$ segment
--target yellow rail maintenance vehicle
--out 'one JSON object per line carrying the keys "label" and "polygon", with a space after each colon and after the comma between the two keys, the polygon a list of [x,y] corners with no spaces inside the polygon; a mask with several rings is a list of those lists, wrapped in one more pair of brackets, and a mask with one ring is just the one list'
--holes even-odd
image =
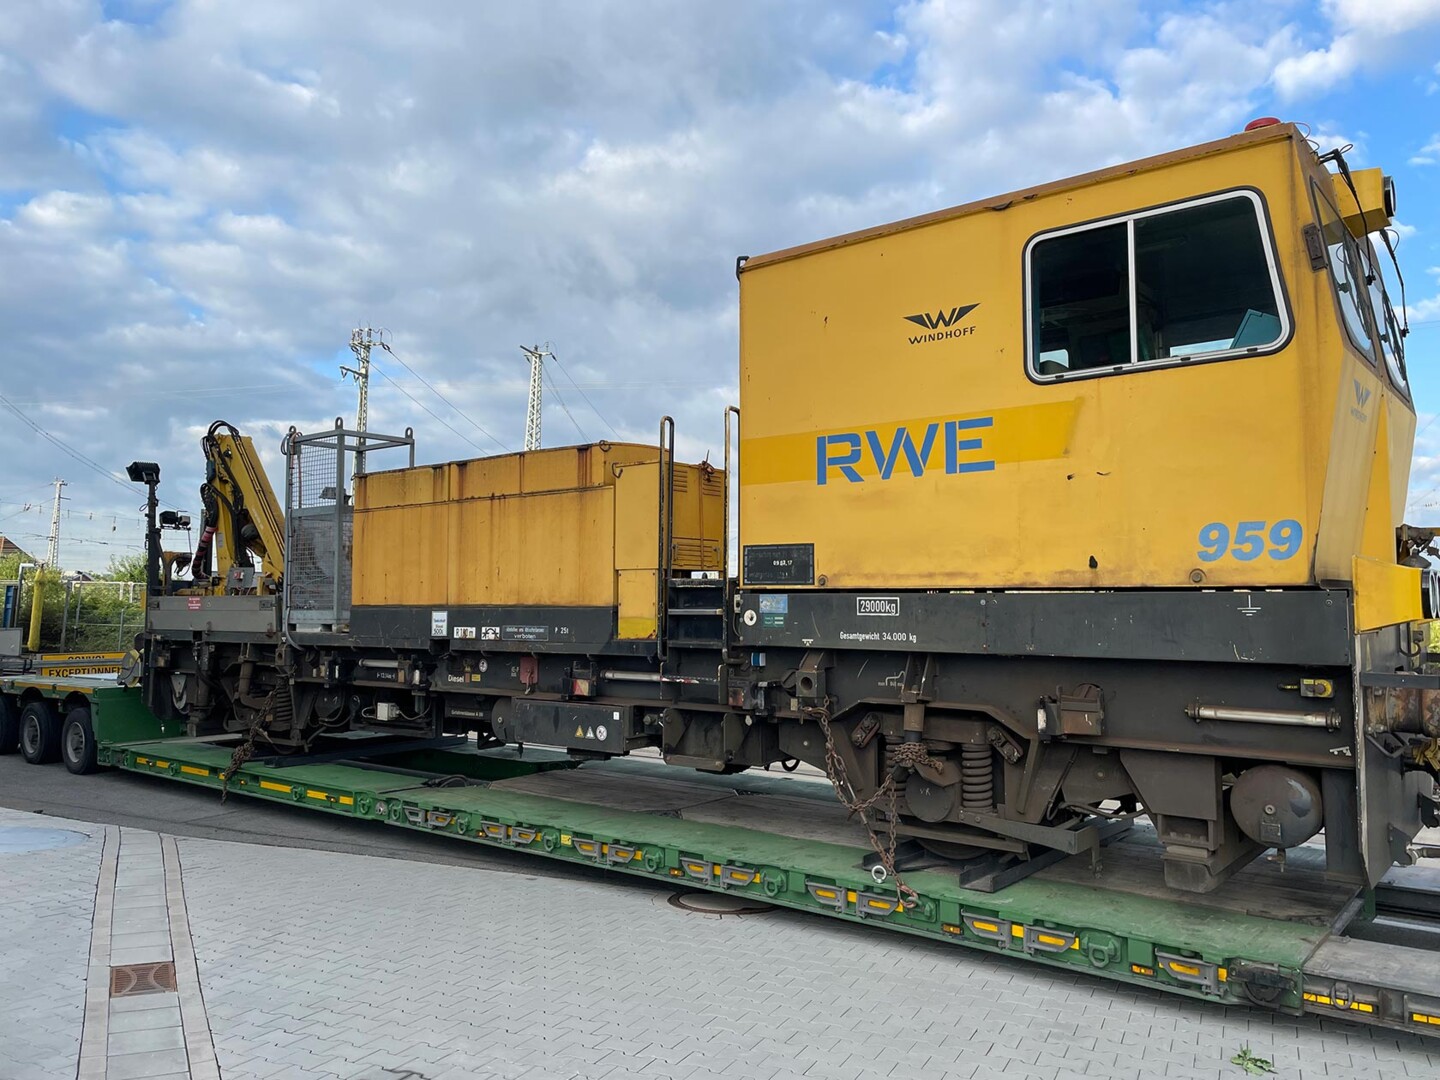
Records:
{"label": "yellow rail maintenance vehicle", "polygon": [[[1415,646],[1430,533],[1401,525],[1415,415],[1382,261],[1394,192],[1379,170],[1352,171],[1338,151],[1320,156],[1293,126],[1276,122],[1200,146],[739,263],[741,409],[726,412],[725,469],[675,461],[673,421],[662,420],[659,446],[607,443],[416,467],[413,439],[344,430],[288,436],[283,509],[245,439],[223,423],[207,434],[206,536],[214,536],[189,567],[160,550],[166,516],[153,517],[144,695],[161,722],[236,744],[237,755],[355,753],[339,733],[427,741],[477,731],[481,745],[544,744],[585,762],[656,747],[669,764],[719,773],[800,760],[819,766],[873,831],[878,876],[943,861],[971,887],[998,888],[1071,853],[1098,857],[1107,834],[1140,813],[1155,820],[1168,889],[1209,892],[1263,851],[1292,849],[1323,830],[1331,878],[1374,886],[1435,817],[1440,677],[1425,673]],[[408,448],[407,468],[367,472],[364,461]],[[740,562],[731,575],[724,538],[736,508]],[[153,498],[159,467],[135,463]]]}
{"label": "yellow rail maintenance vehicle", "polygon": [[[219,422],[206,434],[203,535],[194,557],[163,551],[163,534],[189,522],[158,507],[159,465],[136,461],[129,475],[149,489],[147,615],[137,692],[76,679],[0,677],[0,748],[85,773],[106,765],[303,807],[757,898],[1194,996],[1337,1016],[1434,1035],[1440,1015],[1434,952],[1364,937],[1378,917],[1433,918],[1436,892],[1415,860],[1439,806],[1440,678],[1423,649],[1435,608],[1435,532],[1401,523],[1416,420],[1387,272],[1395,194],[1380,170],[1351,170],[1340,152],[1319,154],[1294,126],[1268,120],[1227,139],[739,263],[741,408],[726,410],[724,468],[676,461],[674,422],[662,418],[658,445],[602,443],[417,467],[413,437],[335,429],[286,437],[282,503],[244,435]],[[824,770],[847,813],[805,782],[727,773],[802,760]],[[630,758],[644,748],[704,778]],[[402,469],[367,468],[397,450],[409,453]]]}

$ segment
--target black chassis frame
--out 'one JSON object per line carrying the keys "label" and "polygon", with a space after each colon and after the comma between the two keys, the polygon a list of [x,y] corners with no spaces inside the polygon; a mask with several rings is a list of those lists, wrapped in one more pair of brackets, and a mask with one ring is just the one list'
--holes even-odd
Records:
{"label": "black chassis frame", "polygon": [[[1364,877],[1355,768],[1354,636],[1349,593],[1340,590],[1064,592],[872,592],[738,589],[721,583],[726,625],[717,642],[618,641],[613,608],[450,608],[441,637],[429,608],[355,608],[348,633],[225,635],[213,619],[151,633],[155,673],[210,666],[203,679],[221,680],[246,658],[294,687],[292,724],[297,735],[338,695],[353,700],[352,726],[434,735],[475,730],[485,739],[559,746],[580,757],[601,757],[657,745],[672,764],[726,772],[795,758],[825,768],[827,747],[816,710],[824,710],[855,800],[872,796],[893,768],[886,754],[908,739],[922,740],[940,759],[983,745],[993,751],[993,805],[913,814],[905,770],[895,768],[899,835],[1024,855],[1045,849],[1098,851],[1097,811],[1150,813],[1167,848],[1167,881],[1190,890],[1210,889],[1263,849],[1239,834],[1226,806],[1228,779],[1253,763],[1283,763],[1312,775],[1322,786],[1329,869],[1347,880]],[[1194,705],[1334,713],[1333,727],[1290,727],[1191,719]],[[401,718],[389,724],[357,717],[385,699],[400,704]],[[190,733],[245,730],[242,718],[216,715]],[[1318,701],[1299,696],[1302,679],[1329,685],[1332,696]],[[170,695],[156,691],[151,705],[164,712]],[[1393,849],[1396,821],[1384,833]]]}

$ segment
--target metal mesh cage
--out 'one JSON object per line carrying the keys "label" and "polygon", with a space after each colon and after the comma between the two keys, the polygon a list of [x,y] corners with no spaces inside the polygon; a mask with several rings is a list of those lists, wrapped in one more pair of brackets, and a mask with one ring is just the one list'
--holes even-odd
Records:
{"label": "metal mesh cage", "polygon": [[286,511],[286,601],[288,625],[298,629],[346,630],[350,612],[353,532],[353,503],[348,486],[349,460],[357,450],[372,451],[394,446],[410,446],[410,464],[414,462],[414,436],[408,428],[404,438],[348,431],[337,422],[335,430],[307,436],[292,430],[283,444],[287,458]]}

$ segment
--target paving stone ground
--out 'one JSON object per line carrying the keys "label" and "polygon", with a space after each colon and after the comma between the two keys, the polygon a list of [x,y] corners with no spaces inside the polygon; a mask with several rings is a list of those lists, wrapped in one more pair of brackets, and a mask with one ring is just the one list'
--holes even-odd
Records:
{"label": "paving stone ground", "polygon": [[[1440,1077],[1440,1043],[1332,1022],[1217,1007],[791,912],[717,918],[670,907],[662,891],[604,878],[577,881],[345,854],[180,838],[178,852],[204,1004],[222,1077],[371,1080],[503,1077],[815,1080],[986,1078],[1232,1078],[1246,1075],[1228,1060],[1243,1046],[1274,1062],[1280,1079]],[[0,811],[0,829],[21,820],[89,832],[72,847],[0,857],[0,1080],[75,1076],[90,916],[100,851],[101,828]]]}
{"label": "paving stone ground", "polygon": [[382,1080],[407,1073],[435,1080],[465,1077],[754,1077],[758,1080],[983,1077],[1223,1078],[1245,1075],[1229,1059],[1245,1044],[1287,1078],[1440,1076],[1440,1045],[1356,1027],[1212,1006],[789,912],[719,918],[681,912],[656,893],[621,882],[567,882],[350,855],[280,850],[205,841],[179,842],[202,984],[223,1076],[308,1076]]}
{"label": "paving stone ground", "polygon": [[84,1015],[86,982],[98,875],[105,831],[102,825],[65,821],[0,809],[0,1080],[75,1080]]}

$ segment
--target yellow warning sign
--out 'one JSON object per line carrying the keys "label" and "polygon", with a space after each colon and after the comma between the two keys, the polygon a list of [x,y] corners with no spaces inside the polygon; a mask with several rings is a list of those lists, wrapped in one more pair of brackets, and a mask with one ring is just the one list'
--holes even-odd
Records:
{"label": "yellow warning sign", "polygon": [[584,732],[582,727],[577,725],[577,727],[574,738],[584,738],[585,736]]}

